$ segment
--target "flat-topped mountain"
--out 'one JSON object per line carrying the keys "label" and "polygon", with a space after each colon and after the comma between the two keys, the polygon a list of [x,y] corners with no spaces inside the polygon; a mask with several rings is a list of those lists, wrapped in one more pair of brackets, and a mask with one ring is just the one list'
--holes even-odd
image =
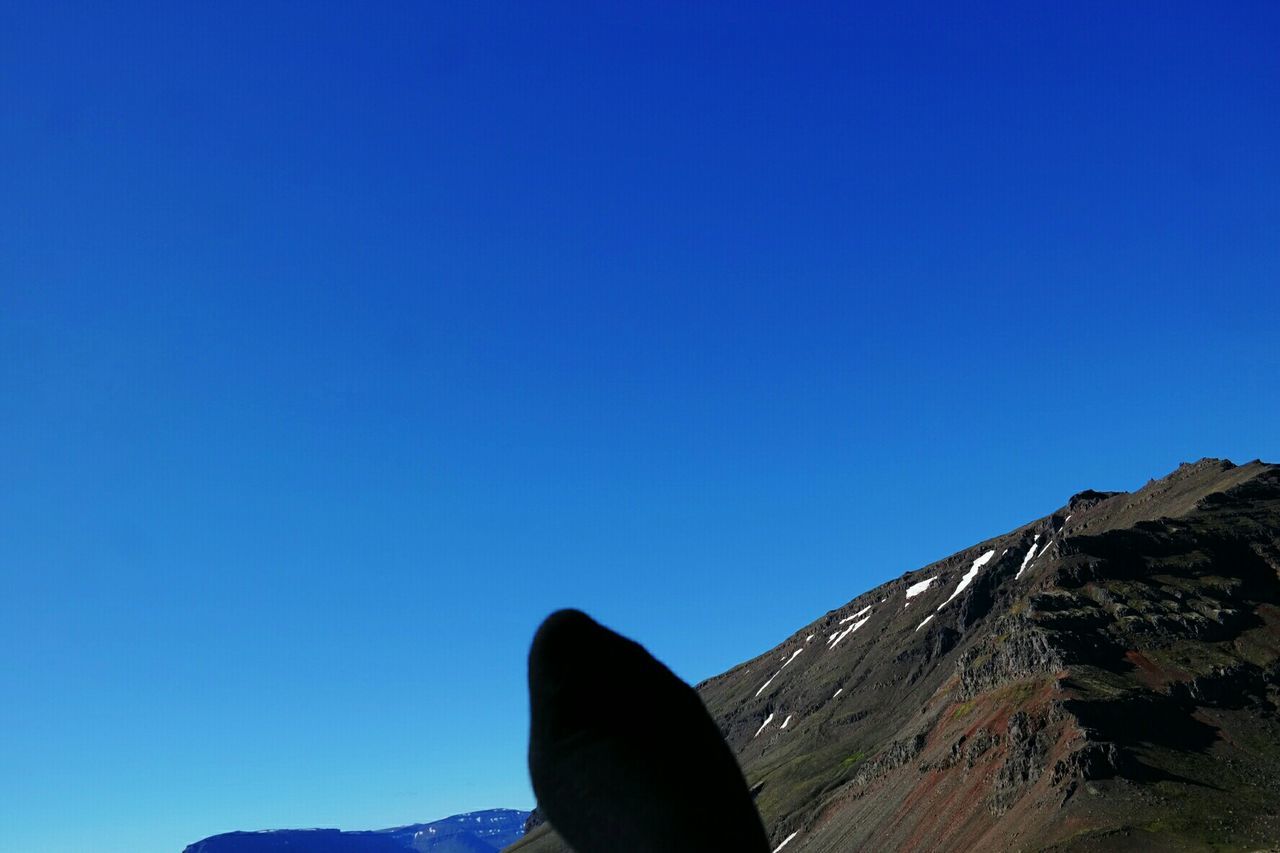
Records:
{"label": "flat-topped mountain", "polygon": [[[1260,849],[1280,841],[1280,466],[1206,459],[1180,468],[1132,493],[1085,491],[1071,497],[1060,510],[875,588],[800,629],[769,651],[696,687],[745,773],[773,846],[814,853],[860,850],[1155,850]],[[550,853],[567,849],[547,824],[509,848],[520,853]]]}
{"label": "flat-topped mountain", "polygon": [[336,829],[291,829],[225,833],[209,837],[186,847],[185,853],[494,853],[521,837],[530,812],[507,809],[494,809],[457,815],[436,821],[381,830],[363,831],[343,831]]}

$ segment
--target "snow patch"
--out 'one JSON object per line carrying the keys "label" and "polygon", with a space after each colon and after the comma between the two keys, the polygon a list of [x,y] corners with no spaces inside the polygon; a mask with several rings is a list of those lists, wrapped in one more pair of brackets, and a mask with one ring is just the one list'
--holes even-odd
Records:
{"label": "snow patch", "polygon": [[778,853],[792,840],[799,834],[797,830],[787,837],[778,847],[774,849],[773,853]]}
{"label": "snow patch", "polygon": [[1015,576],[1015,580],[1019,578],[1029,564],[1034,558],[1038,547],[1039,534],[1037,534],[1029,550],[1025,556],[1018,572]]}
{"label": "snow patch", "polygon": [[854,623],[843,631],[830,642],[829,648],[832,649],[842,640],[847,636],[857,630],[872,617],[867,616],[866,617]]}
{"label": "snow patch", "polygon": [[772,675],[758,690],[754,696],[757,697],[766,689],[777,676],[777,675],[781,673],[781,669]]}
{"label": "snow patch", "polygon": [[867,606],[859,612],[840,620],[838,624],[844,624],[850,621],[857,619],[867,613],[871,608],[871,606]]}
{"label": "snow patch", "polygon": [[755,695],[757,697],[763,692],[791,661],[803,651],[803,647],[795,650],[778,671],[773,674],[759,689]]}
{"label": "snow patch", "polygon": [[931,614],[923,620],[917,627],[915,630],[917,631],[924,627],[934,616],[936,614]]}
{"label": "snow patch", "polygon": [[961,593],[972,581],[980,569],[988,563],[995,554],[994,549],[986,552],[982,555],[975,559],[969,571],[964,575],[954,591],[937,609],[939,610]]}
{"label": "snow patch", "polygon": [[764,721],[753,737],[753,739],[756,737],[767,727],[774,717],[774,713],[770,713]]}
{"label": "snow patch", "polygon": [[924,592],[932,583],[938,579],[937,575],[909,586],[906,591],[906,598],[909,599]]}
{"label": "snow patch", "polygon": [[839,696],[843,689],[844,688],[838,688],[836,692],[833,695],[833,699]]}
{"label": "snow patch", "polygon": [[780,729],[786,729],[793,715],[788,715],[782,724]]}

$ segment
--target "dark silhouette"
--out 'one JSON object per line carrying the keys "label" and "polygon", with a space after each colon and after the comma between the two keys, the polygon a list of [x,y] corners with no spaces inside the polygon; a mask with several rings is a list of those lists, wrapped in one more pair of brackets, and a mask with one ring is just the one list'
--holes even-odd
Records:
{"label": "dark silhouette", "polygon": [[768,853],[768,841],[739,766],[696,692],[636,643],[605,628],[580,611],[561,610],[546,619],[535,636],[528,661],[531,705],[530,773],[541,811],[576,853],[685,853],[730,850],[740,853]]}

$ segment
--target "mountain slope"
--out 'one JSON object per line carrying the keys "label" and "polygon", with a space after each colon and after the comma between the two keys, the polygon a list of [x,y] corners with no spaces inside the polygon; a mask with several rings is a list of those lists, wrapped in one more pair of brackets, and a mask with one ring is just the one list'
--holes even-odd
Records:
{"label": "mountain slope", "polygon": [[458,815],[431,822],[375,831],[342,831],[335,829],[307,829],[225,833],[209,837],[186,847],[184,853],[316,853],[465,853],[494,853],[522,836],[529,812],[507,809],[495,809]]}
{"label": "mountain slope", "polygon": [[[1081,492],[1061,510],[876,588],[810,624],[768,652],[697,687],[743,768],[774,846],[819,853],[862,849],[1189,850],[1266,845],[1280,838],[1280,467],[1203,459],[1131,493]],[[541,827],[511,849],[529,853],[565,849],[550,827]]]}

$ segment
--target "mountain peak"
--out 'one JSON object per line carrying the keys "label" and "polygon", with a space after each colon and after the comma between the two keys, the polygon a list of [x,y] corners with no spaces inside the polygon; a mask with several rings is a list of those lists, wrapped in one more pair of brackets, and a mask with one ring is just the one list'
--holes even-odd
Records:
{"label": "mountain peak", "polygon": [[[800,628],[775,648],[699,685],[700,694],[742,766],[774,846],[820,853],[860,849],[1114,849],[1193,850],[1219,845],[1260,845],[1280,837],[1280,482],[1280,468],[1257,461],[1238,466],[1225,459],[1191,462],[1131,493],[1087,490],[1074,495],[1063,509],[882,584]],[[562,851],[552,829],[544,825],[517,846],[522,853]]]}
{"label": "mountain peak", "polygon": [[1087,509],[1109,498],[1126,493],[1118,491],[1097,491],[1090,488],[1070,496],[1067,507],[1072,510],[1081,509]]}
{"label": "mountain peak", "polygon": [[1184,462],[1179,464],[1179,470],[1188,469],[1208,469],[1229,470],[1238,466],[1230,460],[1225,458],[1207,457],[1203,457],[1195,462]]}

